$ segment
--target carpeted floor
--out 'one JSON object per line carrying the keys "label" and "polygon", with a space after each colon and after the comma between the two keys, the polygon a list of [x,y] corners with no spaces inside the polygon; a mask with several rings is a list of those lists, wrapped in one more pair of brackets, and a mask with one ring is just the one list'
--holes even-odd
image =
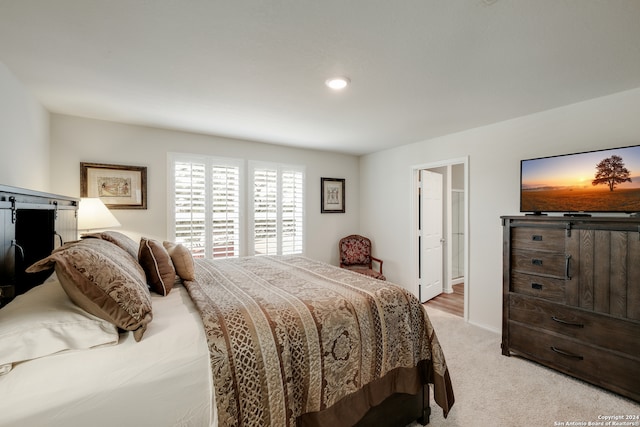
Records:
{"label": "carpeted floor", "polygon": [[[441,409],[432,401],[431,426],[493,426],[497,427],[532,426],[538,427],[557,426],[607,425],[606,416],[640,417],[640,404],[521,358],[502,356],[500,346],[501,339],[500,335],[466,323],[462,318],[432,308],[426,307],[444,351],[450,372],[456,401],[447,419],[443,418]],[[629,422],[633,424],[608,424],[640,426],[640,419],[622,419],[615,422]],[[409,427],[419,426],[415,423]]]}

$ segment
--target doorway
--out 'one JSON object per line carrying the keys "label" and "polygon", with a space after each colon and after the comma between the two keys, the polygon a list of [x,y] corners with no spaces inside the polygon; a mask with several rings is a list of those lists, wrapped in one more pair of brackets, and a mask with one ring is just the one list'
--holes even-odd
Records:
{"label": "doorway", "polygon": [[[412,236],[415,243],[413,252],[416,283],[413,293],[424,303],[440,294],[452,297],[462,289],[464,304],[464,318],[468,319],[468,300],[470,285],[468,272],[468,157],[412,166],[412,180],[413,184],[412,201]],[[441,223],[436,226],[440,228],[441,237],[440,259],[438,259],[437,245],[434,245],[434,219],[438,222],[439,214],[434,215],[434,211],[441,213]],[[425,183],[441,186],[441,198],[433,197],[425,187]],[[442,277],[440,283],[434,289],[434,277]],[[428,178],[433,174],[440,176],[442,182]],[[430,251],[425,251],[425,243]]]}

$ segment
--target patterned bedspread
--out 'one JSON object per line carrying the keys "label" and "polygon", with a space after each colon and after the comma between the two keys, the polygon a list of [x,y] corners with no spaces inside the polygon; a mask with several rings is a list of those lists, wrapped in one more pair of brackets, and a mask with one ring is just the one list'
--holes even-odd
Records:
{"label": "patterned bedspread", "polygon": [[324,410],[367,384],[401,368],[416,367],[421,360],[428,371],[423,374],[423,381],[434,383],[434,398],[446,414],[453,403],[453,396],[445,359],[425,310],[411,294],[397,286],[300,256],[260,257],[219,260],[196,260],[196,280],[185,284],[202,317],[209,346],[219,426],[295,426],[297,417],[302,414]]}

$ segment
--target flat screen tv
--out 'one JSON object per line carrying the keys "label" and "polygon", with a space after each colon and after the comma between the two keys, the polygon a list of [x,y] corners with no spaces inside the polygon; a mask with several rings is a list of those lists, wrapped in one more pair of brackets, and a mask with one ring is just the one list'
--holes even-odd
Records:
{"label": "flat screen tv", "polygon": [[568,214],[593,213],[640,213],[640,145],[546,157],[521,160],[520,211],[537,214],[558,212]]}

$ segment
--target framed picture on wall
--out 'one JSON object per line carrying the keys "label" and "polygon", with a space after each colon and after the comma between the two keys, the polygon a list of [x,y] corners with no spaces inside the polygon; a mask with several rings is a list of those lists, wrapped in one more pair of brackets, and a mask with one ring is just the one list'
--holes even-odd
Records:
{"label": "framed picture on wall", "polygon": [[147,196],[146,192],[147,178],[147,167],[80,162],[80,170],[81,197],[87,197],[100,198],[109,209],[147,209]]}
{"label": "framed picture on wall", "polygon": [[345,213],[345,179],[335,178],[321,178],[321,213]]}

